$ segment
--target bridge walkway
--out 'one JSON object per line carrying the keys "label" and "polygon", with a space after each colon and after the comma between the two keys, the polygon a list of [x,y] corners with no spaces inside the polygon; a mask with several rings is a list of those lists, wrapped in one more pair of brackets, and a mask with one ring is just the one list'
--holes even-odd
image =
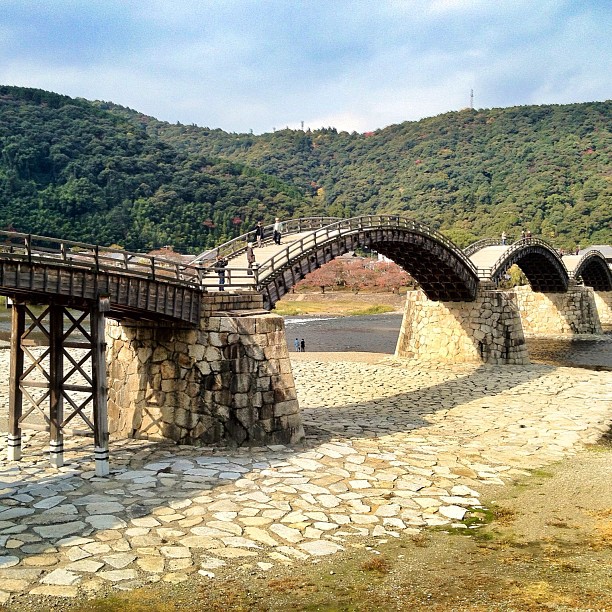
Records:
{"label": "bridge walkway", "polygon": [[[262,264],[276,257],[277,264],[288,260],[289,256],[278,258],[277,256],[284,252],[288,253],[290,246],[302,243],[317,230],[310,230],[305,232],[289,234],[282,238],[280,245],[275,244],[271,239],[267,239],[260,248],[254,243],[255,262],[253,266],[253,274],[249,274],[246,250],[242,250],[227,256],[228,264],[226,268],[226,284],[235,289],[255,289],[257,282],[261,282],[271,271],[267,266],[259,273],[259,269]],[[203,278],[203,285],[210,291],[218,290],[218,276],[213,268],[212,274],[208,269]]]}
{"label": "bridge walkway", "polygon": [[570,274],[573,275],[579,262],[581,261],[583,254],[577,255],[566,255],[562,256],[562,260]]}
{"label": "bridge walkway", "polygon": [[506,252],[509,249],[510,245],[495,245],[491,246],[487,246],[468,256],[477,269],[491,269],[494,265]]}

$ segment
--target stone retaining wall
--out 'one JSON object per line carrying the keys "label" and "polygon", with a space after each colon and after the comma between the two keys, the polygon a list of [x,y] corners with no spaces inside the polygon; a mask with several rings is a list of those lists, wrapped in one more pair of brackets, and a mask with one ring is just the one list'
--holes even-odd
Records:
{"label": "stone retaining wall", "polygon": [[612,291],[594,291],[594,299],[599,318],[602,325],[612,325]]}
{"label": "stone retaining wall", "polygon": [[530,335],[585,334],[601,334],[602,330],[592,288],[579,286],[570,286],[566,293],[534,293],[529,286],[519,286],[508,292],[517,306],[521,316],[524,332]]}
{"label": "stone retaining wall", "polygon": [[199,329],[189,329],[182,325],[149,323],[133,321],[107,322],[108,409],[111,435],[126,437],[168,438],[183,444],[209,444],[223,441],[240,445],[254,445],[298,442],[304,435],[287,346],[283,319],[262,309],[261,295],[211,295],[204,306]]}
{"label": "stone retaining wall", "polygon": [[474,302],[436,302],[429,300],[422,291],[411,291],[407,294],[405,310],[395,356],[442,362],[482,362],[492,364],[527,364],[529,361],[519,313],[503,291],[480,289]]}

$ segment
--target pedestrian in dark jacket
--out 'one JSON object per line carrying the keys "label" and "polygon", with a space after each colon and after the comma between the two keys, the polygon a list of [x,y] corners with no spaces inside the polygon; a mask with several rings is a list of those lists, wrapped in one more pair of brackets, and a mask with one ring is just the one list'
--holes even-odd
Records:
{"label": "pedestrian in dark jacket", "polygon": [[262,247],[265,236],[265,229],[262,222],[260,221],[259,221],[256,226],[255,231],[255,236],[257,244],[258,247]]}
{"label": "pedestrian in dark jacket", "polygon": [[225,269],[228,264],[228,261],[220,255],[218,255],[215,262],[214,267],[215,272],[218,274],[219,280],[219,291],[224,291],[225,277],[226,270]]}

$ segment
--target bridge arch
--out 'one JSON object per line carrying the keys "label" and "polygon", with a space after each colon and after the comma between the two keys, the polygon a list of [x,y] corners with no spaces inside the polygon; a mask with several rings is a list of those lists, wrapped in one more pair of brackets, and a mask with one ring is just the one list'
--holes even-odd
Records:
{"label": "bridge arch", "polygon": [[434,301],[471,301],[475,299],[479,282],[477,270],[460,249],[442,235],[417,222],[395,216],[379,216],[375,217],[358,217],[333,223],[315,231],[296,245],[292,245],[261,265],[258,288],[264,295],[264,305],[271,309],[279,299],[308,274],[341,255],[352,252],[358,248],[369,247],[390,258],[410,274],[418,283],[428,298]]}
{"label": "bridge arch", "polygon": [[589,250],[578,262],[573,271],[573,277],[577,280],[581,281],[585,286],[592,287],[594,291],[612,291],[612,272],[604,256],[600,251],[594,250]]}
{"label": "bridge arch", "polygon": [[569,284],[569,274],[561,258],[555,249],[543,240],[532,238],[527,238],[513,243],[502,255],[491,268],[491,279],[496,283],[502,281],[509,268],[513,265],[517,265],[526,276],[533,291],[540,293],[561,293],[566,292]]}

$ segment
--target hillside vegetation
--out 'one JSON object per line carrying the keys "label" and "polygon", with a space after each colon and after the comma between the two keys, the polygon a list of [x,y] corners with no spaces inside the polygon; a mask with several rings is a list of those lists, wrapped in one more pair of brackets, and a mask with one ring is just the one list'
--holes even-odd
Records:
{"label": "hillside vegetation", "polygon": [[506,231],[510,236],[518,236],[524,227],[562,247],[591,243],[609,243],[612,238],[612,169],[610,157],[612,149],[612,101],[580,104],[522,107],[454,112],[415,122],[408,122],[365,134],[340,132],[330,128],[315,131],[283,130],[259,136],[154,122],[148,126],[158,137],[176,147],[240,161],[293,184],[312,199],[312,211],[339,216],[380,213],[400,213],[410,215],[444,232],[461,245]]}
{"label": "hillside vegetation", "polygon": [[442,231],[462,247],[479,238],[499,235],[503,231],[515,238],[524,227],[561,247],[612,242],[611,101],[557,106],[535,106],[454,112],[416,122],[407,122],[365,134],[338,132],[332,128],[310,131],[286,129],[263,135],[240,134],[163,122],[109,102],[90,102],[32,89],[0,87],[0,227],[145,250],[170,244],[180,251],[198,252],[252,228],[258,218],[328,215],[347,217],[362,214],[397,213],[410,216]]}
{"label": "hillside vegetation", "polygon": [[180,151],[147,133],[124,118],[108,112],[89,102],[38,90],[0,86],[0,228],[109,245],[114,243],[133,250],[148,250],[171,243],[178,251],[199,252],[244,231],[243,226],[253,224],[270,208],[286,216],[303,213],[298,207],[304,199],[296,189],[273,177],[238,163]]}

